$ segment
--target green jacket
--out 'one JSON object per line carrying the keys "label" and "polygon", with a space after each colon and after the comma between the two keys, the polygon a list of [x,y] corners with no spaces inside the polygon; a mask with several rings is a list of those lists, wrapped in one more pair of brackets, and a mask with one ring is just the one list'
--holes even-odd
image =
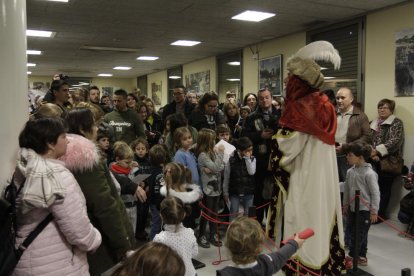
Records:
{"label": "green jacket", "polygon": [[88,255],[88,259],[91,275],[99,275],[113,266],[119,261],[126,251],[134,249],[135,245],[135,239],[132,226],[127,215],[124,205],[117,191],[105,162],[100,158],[98,150],[93,142],[81,136],[73,134],[67,134],[69,142],[67,152],[61,159],[65,162],[68,169],[72,171],[82,190],[86,200],[88,214],[92,224],[101,232],[102,238],[102,243],[96,252]]}
{"label": "green jacket", "polygon": [[129,144],[137,138],[140,137],[146,138],[144,130],[144,123],[140,120],[136,111],[131,109],[126,109],[128,110],[119,112],[120,111],[115,110],[109,113],[104,116],[104,121],[113,127],[115,131],[115,141],[123,141]]}

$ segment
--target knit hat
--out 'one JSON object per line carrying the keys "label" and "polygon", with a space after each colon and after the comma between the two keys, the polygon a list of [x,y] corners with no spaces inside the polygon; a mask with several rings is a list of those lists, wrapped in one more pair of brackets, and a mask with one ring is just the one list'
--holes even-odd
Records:
{"label": "knit hat", "polygon": [[301,79],[307,82],[311,87],[318,88],[322,85],[324,81],[324,77],[321,71],[321,67],[314,61],[319,60],[327,62],[331,62],[334,66],[334,70],[339,69],[341,62],[341,58],[338,53],[338,51],[334,48],[332,44],[326,41],[317,41],[309,44],[300,49],[299,51],[287,60],[287,68],[290,73],[297,76]]}

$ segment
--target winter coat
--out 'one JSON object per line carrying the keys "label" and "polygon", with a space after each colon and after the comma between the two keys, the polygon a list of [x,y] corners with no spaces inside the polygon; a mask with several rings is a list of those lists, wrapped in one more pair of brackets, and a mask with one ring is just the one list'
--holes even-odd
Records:
{"label": "winter coat", "polygon": [[61,158],[65,163],[67,168],[72,171],[82,190],[85,196],[88,214],[93,225],[98,228],[102,235],[102,244],[95,253],[88,256],[91,275],[99,275],[113,266],[118,262],[125,252],[132,249],[135,245],[135,240],[132,226],[129,220],[123,203],[111,178],[108,168],[104,162],[100,157],[99,152],[95,144],[91,141],[81,136],[74,134],[68,134],[67,137],[69,141],[66,154]]}
{"label": "winter coat", "polygon": [[[53,219],[28,247],[23,254],[12,275],[89,275],[89,268],[87,258],[87,252],[96,250],[101,243],[101,235],[97,229],[92,226],[87,215],[85,199],[80,188],[73,175],[64,167],[64,163],[58,160],[51,159],[47,159],[49,165],[62,168],[55,175],[65,189],[65,194],[64,198],[55,200],[55,202],[47,208],[36,208],[23,215],[19,206],[21,206],[21,193],[17,202],[17,234],[16,245],[20,245],[24,240],[49,213],[53,214]],[[21,185],[26,177],[25,171],[16,169],[15,181],[17,185]],[[30,185],[30,183],[26,183],[23,185]]]}

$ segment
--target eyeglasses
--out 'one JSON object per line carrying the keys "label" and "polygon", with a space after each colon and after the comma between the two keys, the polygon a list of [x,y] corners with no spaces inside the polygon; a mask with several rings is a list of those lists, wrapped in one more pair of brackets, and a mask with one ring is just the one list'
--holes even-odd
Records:
{"label": "eyeglasses", "polygon": [[381,109],[386,110],[390,108],[387,106],[382,106],[377,108],[379,109],[377,110],[383,110]]}

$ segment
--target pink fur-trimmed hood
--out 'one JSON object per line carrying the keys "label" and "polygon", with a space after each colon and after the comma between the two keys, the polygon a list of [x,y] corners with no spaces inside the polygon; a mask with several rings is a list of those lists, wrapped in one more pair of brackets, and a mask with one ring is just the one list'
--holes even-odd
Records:
{"label": "pink fur-trimmed hood", "polygon": [[92,169],[100,160],[100,156],[99,151],[97,147],[93,142],[82,136],[74,134],[67,134],[67,139],[69,140],[69,144],[67,146],[67,150],[65,155],[59,158],[61,161],[65,162],[66,167],[73,172],[82,172],[86,170]]}

